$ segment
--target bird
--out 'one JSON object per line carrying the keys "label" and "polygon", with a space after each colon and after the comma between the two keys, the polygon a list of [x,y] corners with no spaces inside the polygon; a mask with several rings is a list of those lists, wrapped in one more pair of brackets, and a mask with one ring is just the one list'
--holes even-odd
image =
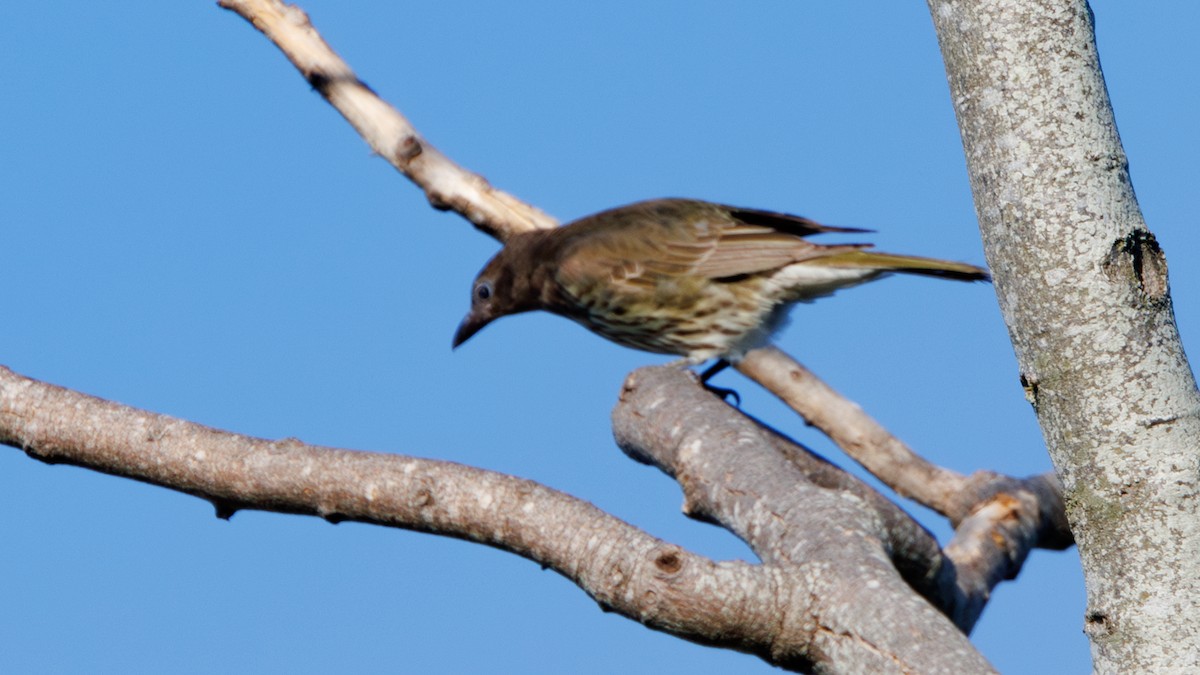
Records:
{"label": "bird", "polygon": [[808,241],[809,236],[830,233],[855,234],[871,230],[828,226],[800,216],[691,199],[667,198],[639,202],[595,213],[562,226],[517,234],[482,268],[471,287],[471,306],[452,339],[455,349],[497,318],[539,309],[571,319],[607,339],[630,348],[682,357],[686,366],[717,360],[701,377],[702,382],[757,347],[764,346],[785,323],[790,307],[895,273],[913,274],[965,281],[988,281],[988,270],[968,263],[869,251],[870,243],[821,244]]}

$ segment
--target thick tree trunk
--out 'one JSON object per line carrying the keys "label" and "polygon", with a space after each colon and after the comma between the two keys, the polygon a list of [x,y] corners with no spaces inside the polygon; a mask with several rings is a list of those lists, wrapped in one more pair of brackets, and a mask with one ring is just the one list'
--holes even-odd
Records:
{"label": "thick tree trunk", "polygon": [[1200,435],[1200,397],[1178,335],[1168,289],[1166,259],[1140,216],[1097,56],[1091,11],[1085,0],[993,0],[981,2],[930,1],[961,131],[980,224],[1002,311],[1011,334],[1027,396],[1035,408],[1050,454],[1064,486],[1069,518],[1083,561],[1088,597],[1086,624],[1097,672],[1167,672],[1200,662],[1200,631],[1194,618],[1200,614],[1200,501],[1197,497]]}

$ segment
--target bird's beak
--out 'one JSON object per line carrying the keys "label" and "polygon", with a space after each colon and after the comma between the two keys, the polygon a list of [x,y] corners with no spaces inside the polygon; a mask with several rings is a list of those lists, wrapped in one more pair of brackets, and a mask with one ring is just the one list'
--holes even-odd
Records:
{"label": "bird's beak", "polygon": [[471,311],[463,320],[460,324],[454,336],[452,344],[452,348],[457,348],[489,323],[492,318],[485,316],[480,316]]}

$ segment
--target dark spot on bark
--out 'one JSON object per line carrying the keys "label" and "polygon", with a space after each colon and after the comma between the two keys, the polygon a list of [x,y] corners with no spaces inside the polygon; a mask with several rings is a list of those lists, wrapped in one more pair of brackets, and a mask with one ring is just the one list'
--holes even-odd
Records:
{"label": "dark spot on bark", "polygon": [[421,488],[414,494],[414,504],[419,508],[427,508],[433,505],[436,501],[432,492],[432,491],[427,488]]}
{"label": "dark spot on bark", "polygon": [[61,463],[57,458],[49,454],[44,454],[48,452],[43,448],[36,448],[32,446],[22,445],[22,449],[28,457],[48,465],[55,465]]}
{"label": "dark spot on bark", "polygon": [[1038,405],[1038,392],[1039,382],[1036,375],[1020,373],[1020,382],[1026,398],[1029,403],[1033,406],[1036,412]]}
{"label": "dark spot on bark", "polygon": [[420,140],[414,135],[410,134],[401,139],[395,150],[395,157],[398,162],[403,164],[407,164],[420,155],[423,151],[423,147]]}
{"label": "dark spot on bark", "polygon": [[324,97],[328,98],[330,89],[334,82],[338,80],[348,81],[352,81],[354,85],[359,87],[372,94],[376,94],[366,83],[355,77],[344,77],[332,76],[325,72],[317,70],[306,74],[305,78],[313,88]]}
{"label": "dark spot on bark", "polygon": [[1095,637],[1102,637],[1108,635],[1113,629],[1112,620],[1107,614],[1101,611],[1091,611],[1086,614],[1084,632],[1090,636]]}
{"label": "dark spot on bark", "polygon": [[1089,154],[1088,160],[1100,166],[1100,168],[1106,171],[1119,171],[1128,174],[1128,158],[1122,153],[1102,153],[1098,154]]}
{"label": "dark spot on bark", "polygon": [[673,550],[668,550],[659,554],[655,561],[656,567],[661,571],[670,574],[674,574],[680,571],[683,563],[677,551]]}
{"label": "dark spot on bark", "polygon": [[321,71],[314,71],[307,74],[306,78],[312,88],[326,97],[331,79],[327,74]]}
{"label": "dark spot on bark", "polygon": [[1138,293],[1145,301],[1156,304],[1166,302],[1169,298],[1169,293],[1166,258],[1153,234],[1145,230],[1138,229],[1115,242],[1103,264],[1104,270],[1114,281],[1134,284]]}

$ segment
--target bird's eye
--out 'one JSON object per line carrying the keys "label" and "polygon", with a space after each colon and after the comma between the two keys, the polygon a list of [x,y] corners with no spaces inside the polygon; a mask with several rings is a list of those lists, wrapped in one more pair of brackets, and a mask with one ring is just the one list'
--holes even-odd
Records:
{"label": "bird's eye", "polygon": [[475,293],[476,299],[482,301],[489,300],[492,296],[492,285],[488,282],[481,282],[476,288]]}

